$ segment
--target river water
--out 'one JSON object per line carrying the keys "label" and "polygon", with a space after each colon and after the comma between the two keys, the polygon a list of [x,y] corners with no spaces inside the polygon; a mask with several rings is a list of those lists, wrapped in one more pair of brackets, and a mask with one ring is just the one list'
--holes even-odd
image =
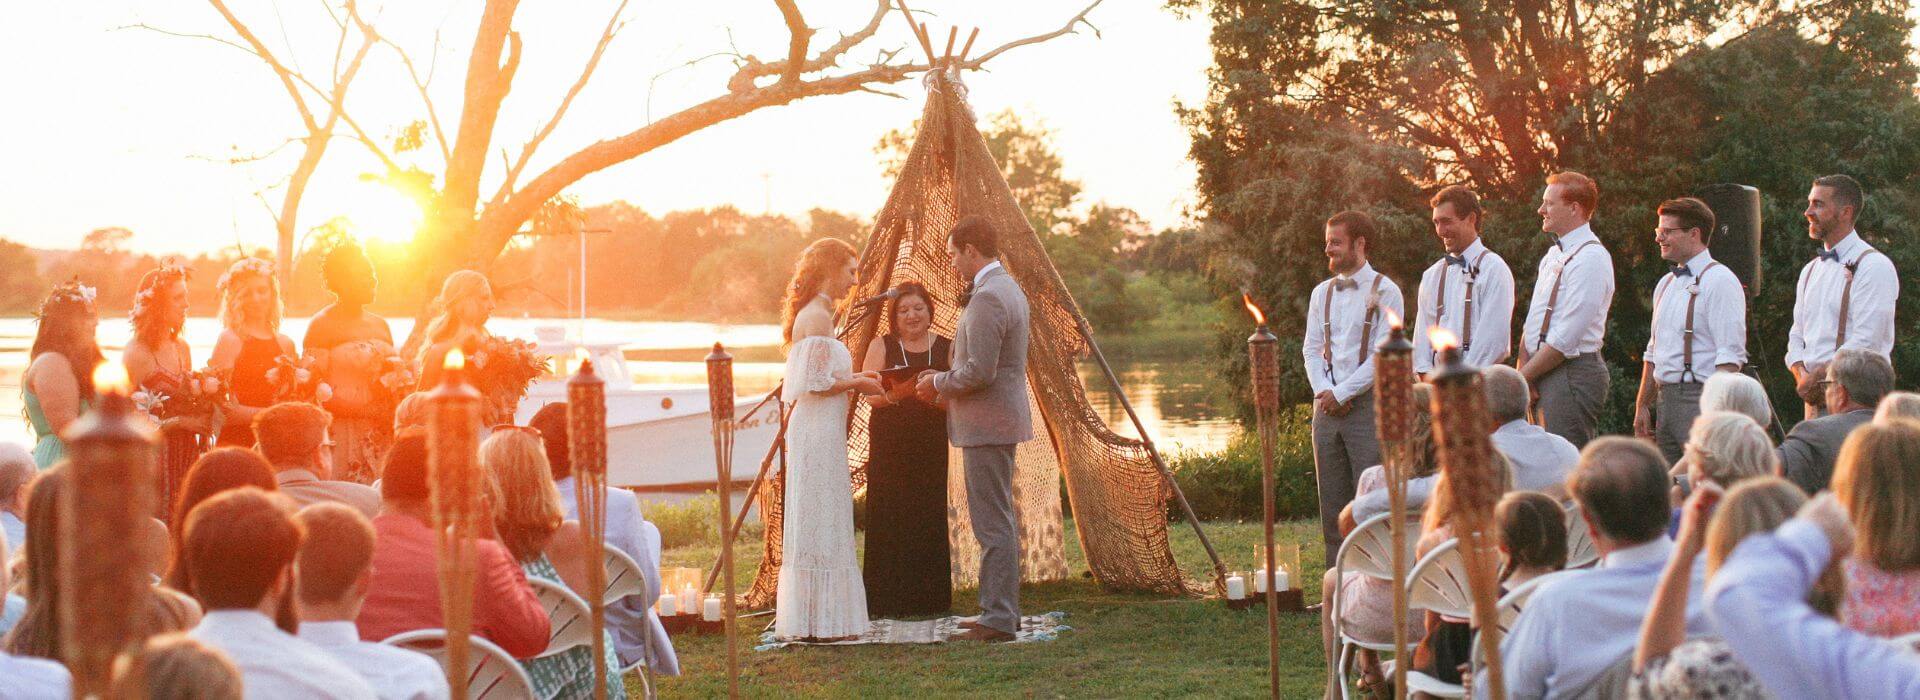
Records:
{"label": "river water", "polygon": [[[1138,437],[1121,404],[1123,395],[1164,454],[1218,450],[1229,441],[1237,428],[1211,399],[1213,375],[1205,363],[1126,358],[1124,354],[1109,358],[1124,390],[1116,392],[1092,362],[1084,363],[1079,372],[1089,388],[1090,402],[1120,435]],[[781,331],[774,325],[721,325],[697,322],[632,322],[587,320],[583,332],[590,341],[624,342],[631,353],[629,368],[636,383],[650,385],[695,385],[705,383],[705,364],[695,359],[715,342],[722,342],[748,360],[776,360]],[[31,445],[31,430],[24,417],[19,388],[35,328],[32,318],[0,318],[0,439]],[[777,385],[783,366],[776,361],[742,361],[736,363],[736,388],[741,395],[763,394]],[[558,325],[577,335],[582,322],[569,319],[495,318],[488,323],[491,330],[505,336],[533,339],[537,327]],[[184,331],[196,365],[203,366],[219,333],[219,322],[211,318],[190,318]],[[98,334],[104,351],[115,362],[132,334],[128,323],[111,317],[102,321]],[[282,331],[297,341],[304,336],[307,319],[286,319]],[[412,319],[393,319],[394,337],[403,339],[412,326]]]}

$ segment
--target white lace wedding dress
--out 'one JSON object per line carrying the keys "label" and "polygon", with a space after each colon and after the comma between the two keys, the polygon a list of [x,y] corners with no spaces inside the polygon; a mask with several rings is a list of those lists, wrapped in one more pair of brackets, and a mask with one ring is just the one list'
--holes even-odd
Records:
{"label": "white lace wedding dress", "polygon": [[828,336],[812,336],[795,341],[790,347],[782,399],[795,403],[786,433],[788,451],[782,557],[777,589],[775,637],[788,639],[808,637],[827,638],[863,635],[868,629],[868,617],[862,573],[855,548],[847,440],[848,394],[822,395],[814,392],[828,390],[837,379],[849,376],[853,368],[850,353],[840,341]]}

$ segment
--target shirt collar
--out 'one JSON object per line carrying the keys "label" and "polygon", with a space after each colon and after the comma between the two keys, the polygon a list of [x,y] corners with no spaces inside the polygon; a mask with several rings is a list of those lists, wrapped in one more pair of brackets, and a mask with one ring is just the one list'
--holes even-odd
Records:
{"label": "shirt collar", "polygon": [[1369,262],[1363,262],[1362,266],[1350,275],[1335,275],[1335,281],[1350,279],[1356,282],[1368,281],[1375,272]]}
{"label": "shirt collar", "polygon": [[1711,254],[1710,249],[1703,248],[1700,252],[1685,262],[1684,264],[1689,270],[1694,279],[1697,281],[1707,265],[1712,263],[1713,259]]}
{"label": "shirt collar", "polygon": [[217,609],[204,612],[200,625],[222,630],[232,630],[250,633],[281,632],[272,619],[254,609]]}
{"label": "shirt collar", "polygon": [[276,473],[276,483],[281,485],[298,482],[316,482],[320,480],[314,472],[305,468],[292,468],[282,470]]}
{"label": "shirt collar", "polygon": [[1473,260],[1486,250],[1484,243],[1482,238],[1476,237],[1476,239],[1471,243],[1460,253],[1460,257],[1465,258],[1471,265]]}
{"label": "shirt collar", "polygon": [[1615,550],[1603,557],[1599,565],[1600,568],[1613,568],[1668,561],[1673,547],[1672,541],[1663,534],[1648,542]]}
{"label": "shirt collar", "polygon": [[297,637],[321,646],[348,646],[361,640],[355,622],[350,620],[343,621],[304,621],[300,623]]}
{"label": "shirt collar", "polygon": [[1837,244],[1829,249],[1839,255],[1844,259],[1850,257],[1858,250],[1867,245],[1859,235],[1856,230],[1852,231]]}
{"label": "shirt collar", "polygon": [[973,279],[973,287],[979,287],[988,273],[996,269],[1002,269],[1001,262],[997,259],[990,262],[977,272]]}
{"label": "shirt collar", "polygon": [[1527,427],[1531,425],[1524,419],[1516,419],[1503,424],[1494,430],[1494,434],[1511,434],[1525,432]]}
{"label": "shirt collar", "polygon": [[1562,236],[1558,237],[1556,242],[1559,248],[1565,253],[1570,253],[1579,246],[1589,241],[1594,241],[1598,240],[1591,228],[1590,223],[1586,223]]}

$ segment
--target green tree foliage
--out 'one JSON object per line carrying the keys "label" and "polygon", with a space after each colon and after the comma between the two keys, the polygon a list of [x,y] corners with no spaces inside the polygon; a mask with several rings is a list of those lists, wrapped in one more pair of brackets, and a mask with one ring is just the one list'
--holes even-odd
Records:
{"label": "green tree foliage", "polygon": [[[1710,3],[1685,0],[1569,4],[1560,0],[1472,3],[1217,0],[1173,0],[1176,11],[1207,13],[1214,23],[1211,91],[1203,104],[1183,106],[1209,226],[1203,240],[1216,280],[1246,287],[1270,310],[1287,349],[1297,351],[1307,292],[1326,275],[1318,256],[1323,218],[1346,207],[1380,215],[1387,238],[1372,258],[1407,289],[1438,251],[1426,222],[1425,196],[1447,183],[1468,183],[1491,204],[1482,234],[1513,264],[1521,290],[1530,290],[1538,257],[1549,243],[1532,212],[1545,173],[1572,168],[1597,177],[1602,193],[1595,229],[1615,254],[1617,288],[1605,355],[1616,371],[1615,393],[1602,427],[1624,429],[1647,331],[1651,287],[1662,271],[1650,237],[1657,202],[1723,181],[1759,187],[1765,204],[1765,283],[1753,305],[1751,350],[1781,406],[1792,406],[1780,365],[1797,271],[1815,251],[1799,215],[1812,177],[1842,171],[1862,180],[1871,196],[1860,230],[1906,271],[1920,264],[1920,244],[1901,234],[1920,219],[1920,112],[1903,5],[1876,0],[1851,0],[1792,8],[1765,2]],[[1902,377],[1920,376],[1920,340],[1903,339],[1893,357]],[[1246,376],[1236,333],[1221,344],[1235,377]],[[1288,399],[1307,398],[1297,362],[1288,362]],[[1910,294],[1900,304],[1905,318],[1920,310]]]}
{"label": "green tree foliage", "polygon": [[0,314],[21,315],[35,312],[51,286],[39,273],[37,256],[26,245],[0,238]]}

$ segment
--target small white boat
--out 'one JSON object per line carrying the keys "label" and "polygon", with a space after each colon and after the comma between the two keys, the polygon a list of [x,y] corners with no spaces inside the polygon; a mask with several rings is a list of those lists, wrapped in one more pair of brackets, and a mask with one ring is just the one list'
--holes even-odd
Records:
{"label": "small white boat", "polygon": [[[566,382],[577,369],[582,350],[606,385],[608,432],[608,480],[611,485],[633,489],[652,500],[675,501],[715,489],[718,483],[706,386],[696,384],[633,386],[621,343],[584,343],[565,339],[563,329],[542,327],[538,332],[537,349],[553,358],[551,373],[536,380],[516,410],[515,423],[524,425],[543,405],[566,400]],[[737,423],[732,462],[735,501],[755,477],[779,430],[781,410],[777,399],[760,406],[763,396],[736,398],[736,416],[744,419]]]}

